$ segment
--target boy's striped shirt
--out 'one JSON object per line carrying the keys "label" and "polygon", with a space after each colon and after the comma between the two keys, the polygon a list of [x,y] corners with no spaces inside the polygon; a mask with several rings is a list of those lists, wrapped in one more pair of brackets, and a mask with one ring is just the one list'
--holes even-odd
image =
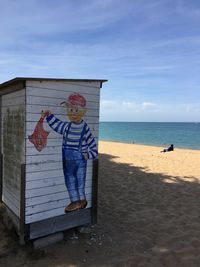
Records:
{"label": "boy's striped shirt", "polygon": [[63,136],[63,147],[75,150],[79,150],[79,143],[84,126],[86,125],[85,133],[82,139],[82,141],[81,148],[83,153],[88,153],[89,160],[90,159],[94,159],[97,157],[98,153],[96,144],[94,138],[91,133],[90,129],[87,124],[83,120],[79,123],[67,122],[63,122],[57,118],[52,114],[46,118],[47,122],[52,129]]}

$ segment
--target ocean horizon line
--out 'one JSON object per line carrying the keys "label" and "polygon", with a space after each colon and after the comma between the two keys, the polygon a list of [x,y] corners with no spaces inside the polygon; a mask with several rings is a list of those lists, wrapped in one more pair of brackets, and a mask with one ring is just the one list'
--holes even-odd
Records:
{"label": "ocean horizon line", "polygon": [[118,123],[187,123],[200,124],[200,121],[101,121],[101,120],[98,122],[102,123],[106,123],[104,122],[109,123],[115,123],[113,122]]}

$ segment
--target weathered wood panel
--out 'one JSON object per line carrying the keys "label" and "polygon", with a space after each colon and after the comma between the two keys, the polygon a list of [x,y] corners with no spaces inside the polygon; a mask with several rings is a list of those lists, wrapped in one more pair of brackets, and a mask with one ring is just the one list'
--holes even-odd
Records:
{"label": "weathered wood panel", "polygon": [[[47,155],[56,154],[60,154],[62,150],[60,146],[60,144],[56,145],[54,145],[56,141],[57,140],[51,139],[51,140],[49,139],[47,143],[47,144],[50,148],[47,150],[45,150],[45,147],[43,151],[41,151],[41,155]],[[35,155],[34,148],[32,144],[31,148],[29,145],[27,148],[27,156],[31,156]],[[97,140],[99,139],[95,138],[97,142]]]}
{"label": "weathered wood panel", "polygon": [[70,213],[56,217],[55,217],[30,224],[30,234],[29,239],[33,239],[53,233],[61,231],[75,227],[86,224],[91,223],[91,209],[86,209],[71,213]]}
{"label": "weathered wood panel", "polygon": [[87,92],[93,94],[97,94],[100,90],[100,82],[83,82],[77,81],[71,82],[73,81],[61,81],[63,82],[57,81],[41,81],[43,82],[37,81],[27,81],[27,87],[39,88],[46,89],[58,90],[61,91],[61,90],[66,91],[66,85],[68,89],[68,91],[74,92],[77,91],[77,87],[81,88],[82,93],[83,92]]}
{"label": "weathered wood panel", "polygon": [[4,190],[5,195],[4,193],[3,196],[8,195],[8,198],[9,196],[11,200],[13,200],[14,205],[18,205],[15,203],[19,203],[20,202],[20,198],[19,193],[18,195],[16,189],[14,189],[11,185],[5,184],[3,188]]}
{"label": "weathered wood panel", "polygon": [[[44,203],[48,203],[59,200],[64,199],[66,199],[66,203],[69,202],[69,197],[66,189],[63,188],[63,191],[56,194],[55,193],[31,198],[26,199],[26,207],[28,207],[34,205],[39,205]],[[87,196],[87,199],[90,199],[90,195],[92,194],[85,195]]]}
{"label": "weathered wood panel", "polygon": [[[98,137],[99,125],[99,123],[93,123],[91,128],[91,124],[90,127],[92,130],[94,134],[94,136]],[[27,120],[26,126],[27,126],[26,130],[28,131],[26,132],[32,133],[32,132],[34,128],[36,123],[34,122],[28,122]],[[62,137],[60,135],[56,134],[54,135],[53,131],[49,137],[49,139],[57,138],[61,138],[62,140]],[[44,129],[48,131],[49,130],[50,130],[49,126],[48,126],[45,121],[44,125]],[[38,118],[39,120],[39,115]],[[66,120],[66,117],[65,118]],[[27,145],[28,147],[28,144]]]}
{"label": "weathered wood panel", "polygon": [[[3,162],[2,147],[2,112],[0,112],[0,198],[0,202],[2,202],[2,183],[3,179],[2,181],[3,177]],[[2,110],[2,98],[0,95],[0,111]]]}
{"label": "weathered wood panel", "polygon": [[[26,188],[30,189],[28,186],[28,184],[34,184],[38,185],[39,181],[42,183],[50,183],[51,180],[53,184],[54,178],[56,182],[59,178],[62,178],[63,181],[63,173],[62,168],[58,169],[55,169],[50,171],[48,170],[41,172],[37,172],[27,173],[26,178]],[[91,168],[88,168],[87,173],[87,174],[86,178],[91,180],[92,176]],[[37,183],[35,182],[37,179]]]}
{"label": "weathered wood panel", "polygon": [[[87,116],[87,114],[84,118],[85,121],[87,121],[85,122],[89,124],[90,128],[91,130],[93,125],[93,124],[97,124],[98,122],[98,117],[96,116]],[[27,121],[32,122],[37,122],[40,116],[37,115],[39,114],[33,114],[27,113]],[[67,116],[65,115],[66,116],[62,115],[60,116],[56,114],[53,114],[57,117],[62,121],[66,121],[67,120]]]}
{"label": "weathered wood panel", "polygon": [[[67,201],[65,197],[64,199],[60,199],[56,201],[45,203],[38,205],[33,205],[26,208],[27,212],[27,216],[32,216],[30,215],[35,214],[49,211],[50,210],[62,207],[63,211],[66,206]],[[90,208],[91,206],[91,199],[89,199],[88,202],[87,208]]]}
{"label": "weathered wood panel", "polygon": [[3,85],[5,86],[1,86],[0,95],[4,95],[7,94],[7,95],[14,92],[20,91],[25,88],[25,84],[24,81],[16,81],[11,84],[4,85],[6,84]]}
{"label": "weathered wood panel", "polygon": [[[40,105],[27,105],[27,109],[26,110],[29,115],[29,118],[28,116],[27,120],[32,119],[31,114],[37,114],[40,118],[41,111],[44,110],[44,106]],[[53,107],[49,106],[45,106],[45,109],[50,109],[52,113],[57,115],[58,116],[64,116],[65,120],[67,119],[66,116],[66,108],[62,106]],[[95,108],[87,110],[87,117],[94,117],[99,116],[99,109]]]}
{"label": "weathered wood panel", "polygon": [[[66,201],[64,205],[57,208],[53,208],[53,206],[51,210],[47,210],[40,212],[29,215],[26,215],[26,222],[27,224],[38,221],[44,220],[49,218],[58,216],[64,214],[64,209],[67,203],[66,204]],[[90,206],[87,209],[91,207],[91,201],[89,201]]]}
{"label": "weathered wood panel", "polygon": [[[26,223],[30,223],[35,222],[64,214],[64,207],[70,202],[68,193],[64,181],[64,177],[62,169],[62,136],[56,133],[49,127],[47,123],[44,123],[44,129],[50,132],[48,137],[47,144],[43,151],[38,152],[28,140],[28,136],[32,134],[36,124],[39,119],[42,110],[49,110],[59,119],[66,122],[68,119],[66,112],[66,108],[60,105],[61,102],[66,101],[67,97],[73,93],[78,92],[86,98],[87,102],[87,112],[84,119],[88,124],[97,144],[98,144],[99,114],[99,106],[100,84],[99,82],[91,84],[83,83],[76,83],[27,81],[26,102],[26,180]],[[91,207],[92,189],[92,168],[93,164],[91,160],[88,160],[86,183],[85,189],[88,202],[87,208]]]}
{"label": "weathered wood panel", "polygon": [[[58,199],[54,199],[54,200],[37,204],[37,203],[26,207],[26,223],[29,223],[31,218],[32,218],[31,222],[39,220],[36,218],[40,217],[42,220],[48,217],[51,217],[52,215],[52,210],[58,209],[62,210],[61,214],[64,214],[64,209],[69,202],[69,198],[65,197],[67,196],[63,194],[63,197]],[[90,208],[92,205],[92,201],[91,194],[87,194],[87,202],[88,200],[87,208]]]}
{"label": "weathered wood panel", "polygon": [[21,182],[21,164],[23,164],[25,160],[25,89],[13,92],[2,96],[2,108],[1,106],[2,120],[1,122],[2,126],[2,144],[3,166],[3,178],[2,195],[3,200],[8,207],[20,218],[20,196],[21,190],[20,186]]}
{"label": "weathered wood panel", "polygon": [[[36,175],[38,174],[39,176],[43,175],[37,172],[49,171],[49,174],[47,175],[52,175],[50,174],[52,170],[58,170],[58,171],[62,170],[62,162],[60,161],[48,161],[48,158],[46,161],[37,163],[38,164],[32,163],[34,164],[27,164],[26,167],[26,172],[28,176],[30,172],[31,174],[35,173]],[[89,160],[87,163],[87,171],[88,173],[92,165],[92,162]]]}
{"label": "weathered wood panel", "polygon": [[[66,100],[67,99],[58,98],[56,102],[54,98],[46,97],[34,96],[34,103],[34,105],[39,106],[44,106],[44,108],[51,107],[60,107],[60,103]],[[87,104],[87,108],[90,109],[97,109],[99,102],[92,101],[88,101]],[[32,100],[33,96],[31,96],[27,95],[26,100],[27,105],[32,105],[33,103],[33,102]],[[45,97],[45,101],[43,101],[44,99]]]}
{"label": "weathered wood panel", "polygon": [[[60,139],[60,136],[58,134],[56,135],[55,136],[53,132],[51,136],[51,133],[48,137],[47,143],[47,147],[51,148],[52,149],[54,147],[59,147],[62,142],[62,136]],[[29,151],[31,155],[32,154],[31,149],[34,148],[33,144],[31,143],[30,142],[28,138],[26,138],[25,140],[26,142],[26,146],[28,150],[29,148],[28,153]],[[45,154],[49,154],[49,151],[48,153],[45,146],[44,151],[40,151]],[[98,139],[98,136],[94,137],[94,138],[97,143]],[[97,145],[98,147],[98,144]]]}
{"label": "weathered wood panel", "polygon": [[[35,182],[36,180],[32,180],[27,182],[26,185],[26,190],[40,189],[42,188],[55,186],[60,185],[62,185],[64,189],[65,187],[65,185],[63,175],[59,177],[54,177],[41,179],[37,179],[37,183]],[[87,173],[86,187],[89,186],[91,186],[91,184],[90,184],[92,180]],[[92,176],[92,174],[89,175]]]}
{"label": "weathered wood panel", "polygon": [[[46,153],[47,154],[35,155],[37,154],[33,155],[27,156],[27,164],[33,164],[37,165],[38,163],[53,162],[58,162],[62,161],[62,155],[60,153],[56,154],[52,154]],[[88,162],[90,161],[89,159]]]}
{"label": "weathered wood panel", "polygon": [[7,94],[3,96],[4,100],[2,103],[2,106],[4,106],[9,103],[10,100],[14,101],[14,103],[16,103],[20,105],[20,104],[25,103],[25,89],[17,91],[16,91],[12,93]]}
{"label": "weathered wood panel", "polygon": [[20,212],[19,203],[15,201],[14,201],[13,197],[10,195],[9,191],[3,191],[6,193],[2,196],[2,200],[6,205],[8,208],[9,206],[9,209],[13,211],[13,214],[14,212],[19,219],[19,217]]}
{"label": "weathered wood panel", "polygon": [[[49,186],[44,185],[43,187],[37,187],[29,189],[26,190],[26,198],[32,198],[34,197],[46,195],[56,193],[54,194],[64,191],[62,190],[66,190],[65,185],[64,183],[60,184],[53,184]],[[90,192],[91,186],[91,180],[87,180],[89,181],[86,181],[85,190],[86,194]],[[37,181],[35,179],[35,185]]]}
{"label": "weathered wood panel", "polygon": [[[47,143],[52,142],[52,145],[48,145],[48,147],[49,147],[53,146],[53,142],[56,142],[55,146],[56,144],[56,146],[60,144],[61,142],[62,144],[62,138],[63,140],[62,136],[56,133],[51,130],[51,132],[49,136],[48,137]],[[28,136],[32,134],[33,133],[33,129],[32,131],[26,131],[29,133],[26,139],[26,143],[27,147],[31,147],[31,144],[28,138]],[[91,130],[93,133],[93,135],[97,143],[98,137],[98,132]],[[33,148],[33,145],[32,146]]]}
{"label": "weathered wood panel", "polygon": [[[26,89],[29,96],[37,96],[49,98],[53,97],[54,99],[58,99],[58,104],[60,103],[59,100],[63,100],[61,102],[66,100],[66,92],[65,88],[66,86],[61,89],[60,91],[59,88],[53,89],[46,88],[28,87],[27,85]],[[96,102],[98,103],[100,92],[101,91],[97,92],[96,90],[93,90],[91,94],[91,92],[88,93],[88,90],[84,90],[85,88],[87,89],[87,87],[82,87],[81,90],[81,94],[85,96],[86,100],[88,97],[90,100],[90,102]],[[75,92],[80,91],[79,86],[74,87],[74,90],[70,90],[69,86],[67,84],[67,92],[69,95]],[[58,93],[57,93],[59,91],[59,96]],[[78,91],[77,89],[78,87]],[[96,95],[95,93],[96,91]]]}

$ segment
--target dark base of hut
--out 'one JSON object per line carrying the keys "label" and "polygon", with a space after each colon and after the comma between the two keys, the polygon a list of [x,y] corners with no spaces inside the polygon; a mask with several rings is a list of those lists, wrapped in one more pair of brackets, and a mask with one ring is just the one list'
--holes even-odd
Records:
{"label": "dark base of hut", "polygon": [[82,210],[81,210],[69,213],[59,216],[48,219],[30,224],[29,239],[34,239],[43,236],[62,231],[72,228],[91,223],[91,209],[84,209]]}
{"label": "dark base of hut", "polygon": [[10,229],[10,228],[14,227],[19,237],[19,244],[23,245],[30,240],[32,240],[50,235],[70,229],[85,225],[95,223],[92,219],[92,209],[90,208],[77,211],[69,213],[59,216],[40,221],[29,224],[23,225],[20,221],[18,217],[8,208],[4,206],[3,217],[3,221],[6,227]]}

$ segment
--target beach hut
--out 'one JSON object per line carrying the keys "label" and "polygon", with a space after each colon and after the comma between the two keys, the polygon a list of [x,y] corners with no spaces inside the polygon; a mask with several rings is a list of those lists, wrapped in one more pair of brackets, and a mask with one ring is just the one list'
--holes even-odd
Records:
{"label": "beach hut", "polygon": [[90,223],[95,223],[97,219],[97,197],[98,163],[97,151],[98,147],[99,112],[100,89],[106,80],[84,79],[25,78],[19,77],[0,84],[1,128],[1,190],[0,194],[2,202],[19,235],[21,240],[30,240],[75,227]]}

